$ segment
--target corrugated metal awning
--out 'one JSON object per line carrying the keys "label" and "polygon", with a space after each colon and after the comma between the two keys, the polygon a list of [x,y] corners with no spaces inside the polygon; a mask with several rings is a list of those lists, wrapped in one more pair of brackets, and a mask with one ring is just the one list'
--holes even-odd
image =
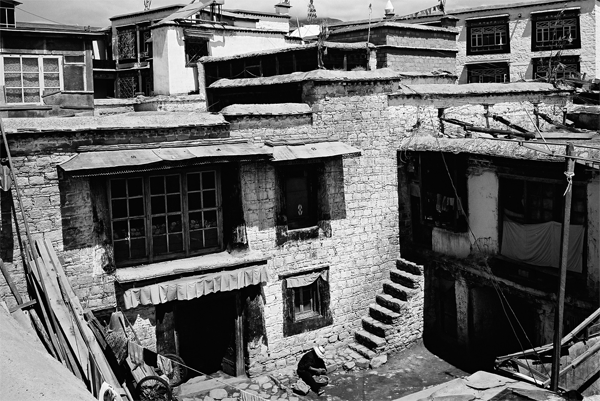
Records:
{"label": "corrugated metal awning", "polygon": [[503,13],[505,14],[498,14],[485,16],[481,16],[466,18],[465,21],[471,22],[473,21],[489,19],[498,19],[507,18],[511,15],[507,13]]}
{"label": "corrugated metal awning", "polygon": [[273,145],[273,161],[277,162],[284,161],[288,161],[305,159],[326,158],[340,156],[358,156],[361,154],[361,150],[353,147],[342,142],[317,142],[319,143],[297,144],[293,144]]}
{"label": "corrugated metal awning", "polygon": [[265,147],[260,147],[247,143],[234,143],[232,144],[218,144],[188,147],[102,151],[81,153],[60,164],[60,168],[66,172],[72,172],[74,176],[84,176],[103,175],[171,168],[178,164],[199,162],[207,163],[224,159],[254,159],[259,158],[270,159],[272,155],[272,149]]}

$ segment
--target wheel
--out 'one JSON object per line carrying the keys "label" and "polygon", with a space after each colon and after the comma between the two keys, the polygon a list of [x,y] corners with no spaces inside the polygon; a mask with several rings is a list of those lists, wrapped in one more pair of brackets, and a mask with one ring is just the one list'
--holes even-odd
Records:
{"label": "wheel", "polygon": [[170,386],[168,382],[160,377],[156,376],[146,376],[137,385],[136,390],[139,401],[172,401],[172,394]]}
{"label": "wheel", "polygon": [[181,357],[177,355],[173,354],[165,354],[164,356],[172,360],[173,372],[171,376],[168,376],[171,387],[175,387],[178,386],[186,381],[188,376],[188,369],[184,365],[185,363]]}

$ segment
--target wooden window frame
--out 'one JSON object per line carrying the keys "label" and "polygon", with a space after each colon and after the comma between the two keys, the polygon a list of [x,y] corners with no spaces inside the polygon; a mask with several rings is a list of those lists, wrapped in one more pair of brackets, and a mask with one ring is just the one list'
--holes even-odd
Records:
{"label": "wooden window frame", "polygon": [[[280,167],[280,187],[281,191],[280,202],[280,214],[285,216],[284,221],[289,230],[298,230],[314,228],[318,225],[320,205],[319,204],[319,193],[321,189],[319,183],[319,178],[322,174],[322,165],[317,163],[293,164]],[[300,218],[289,217],[288,208],[289,203],[288,194],[289,181],[294,175],[302,174],[306,177],[308,210],[306,217]],[[306,211],[301,212],[306,214]]]}
{"label": "wooden window frame", "polygon": [[[581,48],[581,39],[580,18],[579,11],[569,10],[563,13],[552,12],[541,14],[535,14],[532,18],[531,51],[537,51],[571,49]],[[563,38],[567,28],[571,38],[571,42]],[[559,30],[563,30],[561,36],[557,36]]]}
{"label": "wooden window frame", "polygon": [[[510,43],[508,18],[495,18],[467,21],[467,55],[499,54],[504,53],[510,53]],[[490,32],[494,39],[494,44],[483,44],[484,40],[489,37]],[[478,37],[477,43],[473,43]]]}
{"label": "wooden window frame", "polygon": [[[333,324],[333,318],[330,309],[331,296],[329,282],[320,277],[308,286],[293,288],[287,288],[286,280],[280,276],[282,278],[284,309],[283,333],[285,337],[319,329]],[[295,311],[296,292],[305,287],[314,287],[318,298],[315,306],[319,311],[307,312],[298,315]],[[306,271],[302,273],[295,273],[287,274],[284,276],[291,276],[310,273]],[[322,270],[322,267],[312,271]]]}
{"label": "wooden window frame", "polygon": [[[197,67],[197,64],[200,58],[208,55],[208,39],[196,38],[186,37],[184,41],[184,49],[185,61],[186,67]],[[189,55],[191,51],[190,49],[193,45],[195,47],[200,46],[204,46],[205,54],[200,55],[199,56],[197,52],[193,57]]]}
{"label": "wooden window frame", "polygon": [[[321,312],[322,307],[321,302],[320,285],[319,287],[320,278],[308,286],[293,288],[294,296],[294,307],[293,320],[296,322],[306,319],[317,317],[322,315]],[[304,309],[304,297],[307,292],[309,293],[310,301],[310,308]],[[297,307],[301,311],[297,312]]]}
{"label": "wooden window frame", "polygon": [[[580,60],[579,56],[561,56],[559,59],[551,61],[550,73],[556,72],[556,79],[573,78],[579,78],[580,74]],[[532,58],[533,70],[533,79],[554,79],[554,77],[549,77],[548,74],[548,58]],[[559,69],[559,63],[565,66],[565,68]]]}
{"label": "wooden window frame", "polygon": [[[108,201],[111,238],[114,250],[115,244],[115,237],[114,222],[128,221],[128,228],[131,220],[144,220],[144,236],[138,238],[143,238],[145,246],[145,257],[131,258],[131,229],[129,228],[127,239],[130,257],[118,260],[115,251],[115,266],[122,267],[143,263],[149,263],[217,252],[223,250],[223,227],[221,181],[220,169],[213,166],[201,169],[179,169],[167,172],[154,171],[140,175],[130,175],[122,177],[112,177],[107,180]],[[112,182],[119,180],[134,180],[137,179],[142,180],[143,215],[114,218],[113,207],[113,201],[126,201],[129,206],[129,197],[113,197],[112,190]],[[179,192],[159,194],[151,192],[151,179],[161,177],[165,179],[176,175],[179,180]],[[217,229],[216,244],[202,248],[192,249],[192,233],[200,231],[207,231]],[[169,211],[165,202],[164,212],[154,213],[152,206],[152,197],[157,199],[162,195],[166,197],[179,195],[180,211]],[[190,190],[188,184],[190,175],[209,173],[214,173],[215,187]],[[167,239],[167,251],[163,253],[156,253],[154,244],[155,238],[163,235],[163,233],[158,233],[152,225],[153,221],[157,222],[163,216],[165,220],[165,235]],[[215,191],[215,205],[208,207],[191,208],[189,201],[190,194],[200,194],[200,198],[204,200],[203,193]],[[216,226],[194,228],[192,223],[191,214],[208,213],[216,213]],[[180,232],[182,237],[182,250],[169,251],[169,236],[176,236]],[[181,231],[169,232],[167,227],[169,216],[180,216]],[[203,237],[205,242],[204,232]]]}
{"label": "wooden window frame", "polygon": [[[508,63],[502,62],[497,63],[473,64],[467,66],[468,83],[483,83],[492,82],[499,83],[510,82],[510,68]],[[485,76],[494,77],[493,81],[484,79]],[[476,71],[483,71],[483,73],[477,74],[473,73]],[[484,73],[489,71],[490,73],[486,74]],[[501,76],[501,80],[497,78]],[[476,77],[479,79],[472,79]]]}
{"label": "wooden window frame", "polygon": [[[1,66],[1,83],[5,88],[6,103],[11,104],[43,104],[43,98],[45,90],[50,89],[54,89],[61,92],[64,91],[63,62],[63,56],[45,55],[5,54],[0,57],[2,61]],[[30,72],[24,71],[23,64],[23,59],[37,59],[38,67],[37,75],[38,75],[38,87],[28,87],[23,85],[23,74],[34,74],[34,72]],[[6,82],[6,74],[15,74],[18,73],[21,75],[21,86],[8,86]],[[25,89],[29,89],[38,89],[39,100],[35,102],[25,102]],[[18,71],[6,71],[6,60],[12,58],[19,58],[20,70]],[[58,66],[58,72],[48,72],[44,71],[44,60],[48,60],[51,59],[57,60]],[[21,89],[21,102],[12,102],[8,100],[7,91],[11,89]],[[58,74],[59,86],[55,87],[46,86],[45,76],[51,74]]]}

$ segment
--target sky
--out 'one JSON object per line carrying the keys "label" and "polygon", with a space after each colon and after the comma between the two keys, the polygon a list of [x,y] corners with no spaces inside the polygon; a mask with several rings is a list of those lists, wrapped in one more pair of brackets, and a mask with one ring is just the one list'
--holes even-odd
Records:
{"label": "sky", "polygon": [[[52,22],[76,25],[102,27],[110,25],[109,17],[144,10],[144,0],[17,0],[22,3],[17,10],[17,21],[42,22]],[[340,19],[345,21],[369,19],[369,4],[372,4],[372,18],[383,18],[385,6],[388,0],[312,0],[319,17],[328,17]],[[280,0],[225,0],[224,8],[274,12],[274,6]],[[403,15],[413,13],[439,4],[437,0],[392,0],[396,15]],[[527,0],[446,0],[446,9],[453,9],[521,2]],[[305,18],[309,0],[290,0],[292,17]],[[151,8],[177,4],[188,4],[192,0],[151,0]]]}

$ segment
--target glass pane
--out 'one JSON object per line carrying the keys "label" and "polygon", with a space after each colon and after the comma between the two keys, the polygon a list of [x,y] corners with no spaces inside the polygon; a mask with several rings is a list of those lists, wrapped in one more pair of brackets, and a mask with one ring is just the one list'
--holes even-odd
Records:
{"label": "glass pane", "polygon": [[125,184],[126,180],[124,179],[118,179],[116,180],[111,180],[111,194],[112,198],[118,198],[125,197],[126,195],[126,188]]}
{"label": "glass pane", "polygon": [[143,216],[144,214],[144,202],[142,197],[138,198],[129,199],[129,216]]}
{"label": "glass pane", "polygon": [[215,211],[206,211],[208,212],[204,212],[204,217],[203,226],[204,228],[217,227],[217,212]]}
{"label": "glass pane", "polygon": [[166,234],[166,220],[164,216],[160,216],[162,217],[153,217],[152,220],[152,231],[153,235],[159,235]]}
{"label": "glass pane", "polygon": [[166,177],[167,187],[167,193],[176,193],[180,192],[179,187],[179,176],[168,176]]}
{"label": "glass pane", "polygon": [[190,232],[190,249],[193,250],[197,250],[203,248],[203,232],[201,231],[192,231],[194,232]]}
{"label": "glass pane", "polygon": [[204,191],[203,194],[203,208],[209,208],[216,207],[216,193],[215,189],[210,191]]}
{"label": "glass pane", "polygon": [[5,83],[6,87],[14,87],[18,88],[22,87],[22,85],[21,74],[11,74],[7,73],[6,75],[5,73]]}
{"label": "glass pane", "polygon": [[161,235],[163,236],[157,236],[153,237],[153,249],[155,254],[162,254],[167,253],[167,239],[166,235]]}
{"label": "glass pane", "polygon": [[142,184],[142,180],[143,179],[139,178],[128,179],[128,195],[131,196],[141,196],[143,195]]}
{"label": "glass pane", "polygon": [[194,213],[190,213],[189,216],[189,220],[190,230],[197,230],[201,228],[202,228],[202,213],[200,212],[196,212]]}
{"label": "glass pane", "polygon": [[146,258],[145,238],[141,238],[143,239],[136,239],[131,241],[131,258],[133,259]]}
{"label": "glass pane", "polygon": [[24,73],[23,76],[23,86],[29,88],[39,87],[39,75],[37,74],[30,74]]}
{"label": "glass pane", "polygon": [[205,242],[205,246],[208,247],[214,247],[218,246],[218,230],[219,229],[215,228],[214,229],[210,229],[204,230]]}
{"label": "glass pane", "polygon": [[166,209],[165,204],[165,200],[164,196],[160,195],[159,196],[155,196],[151,197],[151,213],[154,214],[160,214],[165,213]]}
{"label": "glass pane", "polygon": [[302,306],[303,304],[303,309],[304,311],[308,311],[312,310],[312,297],[310,285],[302,288],[303,295]]}
{"label": "glass pane", "polygon": [[7,89],[9,88],[5,89],[6,98],[8,103],[19,103],[23,102],[22,92],[21,89]]}
{"label": "glass pane", "polygon": [[124,239],[128,238],[128,222],[126,221],[118,221],[113,223],[113,239],[115,240]]}
{"label": "glass pane", "polygon": [[294,289],[294,309],[296,313],[302,312],[301,311],[301,300],[300,296],[301,292],[299,289]]}
{"label": "glass pane", "polygon": [[188,191],[192,191],[199,190],[200,188],[200,174],[196,173],[192,173],[194,174],[189,174],[187,175],[187,179]]}
{"label": "glass pane", "polygon": [[168,224],[169,222],[168,231],[170,233],[177,233],[182,231],[182,220],[181,215],[172,215],[168,216]]}
{"label": "glass pane", "polygon": [[173,235],[169,235],[169,251],[172,252],[179,252],[183,250],[183,235],[181,234],[171,234]]}
{"label": "glass pane", "polygon": [[202,208],[201,198],[201,194],[200,192],[196,192],[194,193],[188,193],[188,206],[190,210],[198,210]]}
{"label": "glass pane", "polygon": [[203,172],[202,175],[202,185],[203,189],[209,189],[216,188],[215,179],[215,172]]}
{"label": "glass pane", "polygon": [[133,238],[145,237],[145,229],[144,220],[142,219],[135,219],[130,221],[130,237]]}
{"label": "glass pane", "polygon": [[19,72],[21,71],[20,58],[7,57],[5,58],[4,59],[4,71],[7,72]]}
{"label": "glass pane", "polygon": [[22,92],[24,92],[24,102],[40,102],[40,98],[39,89],[35,88],[37,89],[26,89]]}
{"label": "glass pane", "polygon": [[59,70],[59,66],[58,59],[56,58],[46,58],[44,59],[43,60],[43,68],[44,72],[58,72]]}
{"label": "glass pane", "polygon": [[38,59],[36,58],[27,58],[23,57],[22,60],[23,72],[37,72],[39,71],[38,64]]}
{"label": "glass pane", "polygon": [[116,200],[112,200],[112,217],[115,218],[120,218],[127,217],[127,201],[124,199],[120,199]]}
{"label": "glass pane", "polygon": [[177,212],[181,211],[181,202],[180,195],[178,194],[176,195],[167,195],[167,212],[171,213],[173,212]]}
{"label": "glass pane", "polygon": [[114,253],[115,259],[116,261],[120,261],[125,260],[129,258],[129,242],[125,240],[126,241],[114,241]]}
{"label": "glass pane", "polygon": [[165,193],[164,186],[164,178],[162,177],[151,177],[150,180],[151,194],[163,194]]}
{"label": "glass pane", "polygon": [[59,75],[57,74],[44,74],[44,86],[46,89],[55,88],[60,88],[60,84]]}

